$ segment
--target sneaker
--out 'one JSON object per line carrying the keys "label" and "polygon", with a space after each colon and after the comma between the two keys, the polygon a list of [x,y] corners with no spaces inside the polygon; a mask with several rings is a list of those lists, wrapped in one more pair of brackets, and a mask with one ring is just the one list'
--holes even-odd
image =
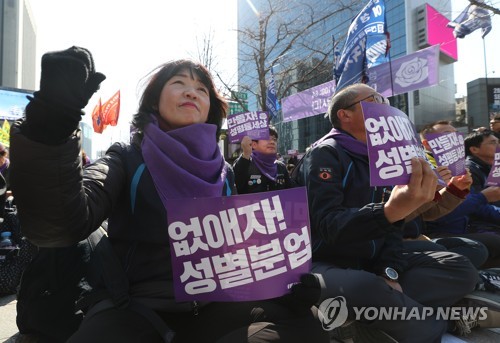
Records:
{"label": "sneaker", "polygon": [[476,318],[468,318],[464,315],[461,319],[454,322],[455,325],[453,330],[451,331],[455,334],[461,336],[466,336],[470,334],[472,329],[476,327],[478,327],[478,319]]}
{"label": "sneaker", "polygon": [[477,312],[477,316],[468,316],[464,315],[460,320],[455,321],[455,325],[452,331],[458,335],[463,336],[470,334],[472,329],[476,327],[487,328],[500,328],[500,295],[496,293],[488,291],[482,291],[476,290],[466,296],[456,305],[471,308],[485,308]]}

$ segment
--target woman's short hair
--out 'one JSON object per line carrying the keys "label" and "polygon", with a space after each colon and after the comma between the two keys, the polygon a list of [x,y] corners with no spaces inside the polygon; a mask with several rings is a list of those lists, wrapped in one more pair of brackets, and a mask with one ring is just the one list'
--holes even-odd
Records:
{"label": "woman's short hair", "polygon": [[216,138],[218,142],[222,124],[222,120],[226,117],[228,106],[226,102],[216,89],[209,71],[201,64],[188,60],[179,60],[171,61],[159,66],[150,73],[151,76],[147,79],[146,86],[140,100],[138,112],[133,118],[132,125],[136,128],[138,133],[141,134],[146,124],[151,121],[149,114],[155,114],[159,115],[159,103],[162,90],[167,82],[181,71],[187,69],[192,75],[196,75],[200,80],[209,90],[210,106],[207,123],[217,125]]}

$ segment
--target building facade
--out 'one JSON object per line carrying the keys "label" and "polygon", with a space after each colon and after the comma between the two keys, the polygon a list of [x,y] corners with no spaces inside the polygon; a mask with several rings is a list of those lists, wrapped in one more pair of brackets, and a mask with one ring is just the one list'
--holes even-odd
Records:
{"label": "building facade", "polygon": [[468,122],[471,129],[483,126],[489,128],[489,122],[491,118],[500,113],[500,78],[480,78],[467,83],[467,96],[468,100],[467,105],[467,110]]}
{"label": "building facade", "polygon": [[[455,120],[455,89],[453,65],[450,60],[441,57],[439,68],[439,85],[396,96],[391,98],[392,105],[407,113],[418,129],[428,123],[438,119]],[[419,50],[424,47],[419,40],[419,10],[427,3],[441,13],[451,14],[451,3],[437,0],[424,1],[420,0],[385,0],[386,10],[386,18],[391,38],[391,60]],[[314,0],[305,1],[311,8],[315,8],[318,16],[323,15],[329,11],[337,11],[334,15],[325,20],[323,24],[315,26],[313,30],[305,31],[301,41],[306,42],[315,41],[314,47],[332,55],[328,63],[331,72],[333,65],[333,52],[332,35],[342,50],[350,22],[369,1],[343,1],[343,8],[341,2],[329,2]],[[272,121],[280,133],[279,152],[283,154],[292,149],[304,152],[307,147],[331,129],[331,123],[322,115],[315,116],[284,123],[278,117]],[[259,19],[269,11],[268,0],[238,0],[238,30],[242,31],[251,26],[257,27],[260,23]],[[251,77],[257,78],[256,73],[251,74],[252,60],[243,57],[249,55],[249,45],[240,35],[238,45],[238,59],[239,85],[251,85]],[[314,59],[314,55],[306,54],[303,49],[304,44],[297,43],[277,64],[298,63],[307,66],[306,58]],[[332,79],[332,72],[317,79],[318,83],[299,85],[286,94],[277,94],[282,97],[307,89]],[[276,37],[278,31],[274,30],[287,20],[286,14],[272,25],[268,25],[268,41]],[[296,12],[301,10],[295,2],[288,1],[290,11],[288,24],[297,22]],[[276,83],[289,81],[297,76],[292,73],[276,78]],[[249,110],[259,110],[257,103],[249,94]],[[271,60],[277,58],[270,52],[267,56]],[[275,75],[280,75],[278,66],[275,71]],[[279,4],[281,0],[275,0],[270,2]],[[310,14],[304,9],[304,15]],[[255,93],[259,93],[255,84]]]}
{"label": "building facade", "polygon": [[24,0],[0,0],[0,34],[2,39],[0,41],[0,86],[14,88],[18,88],[28,90],[34,90],[36,86],[36,29],[30,7],[28,2]]}

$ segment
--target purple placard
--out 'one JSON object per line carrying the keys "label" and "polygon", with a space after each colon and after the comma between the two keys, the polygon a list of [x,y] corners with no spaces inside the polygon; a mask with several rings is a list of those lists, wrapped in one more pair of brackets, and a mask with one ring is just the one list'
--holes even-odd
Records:
{"label": "purple placard", "polygon": [[243,137],[248,136],[253,140],[269,140],[269,133],[268,114],[264,111],[253,111],[251,112],[240,113],[229,116],[227,119],[228,130],[227,131],[230,143],[240,143]]}
{"label": "purple placard", "polygon": [[447,166],[453,176],[463,175],[466,173],[465,166],[465,156],[464,137],[463,133],[457,132],[450,132],[446,133],[432,133],[426,134],[426,138],[431,149],[437,165],[440,166]]}
{"label": "purple placard", "polygon": [[497,146],[495,154],[495,158],[488,177],[486,181],[486,185],[489,186],[500,186],[500,146]]}
{"label": "purple placard", "polygon": [[304,118],[324,113],[327,111],[331,98],[335,92],[336,86],[335,81],[330,81],[311,88],[284,98],[281,100],[283,117],[283,122],[287,122]]}
{"label": "purple placard", "polygon": [[381,186],[404,185],[408,184],[411,173],[411,157],[420,157],[425,159],[425,154],[413,124],[409,119],[407,115],[398,109],[387,105],[361,101],[365,123],[370,171],[370,186]]}
{"label": "purple placard", "polygon": [[381,94],[387,97],[404,93],[435,85],[438,83],[439,51],[439,45],[435,45],[430,47],[393,60],[368,69],[368,78],[369,80],[367,84],[376,90]]}
{"label": "purple placard", "polygon": [[175,294],[176,301],[247,301],[265,299],[281,296],[289,292],[289,287],[294,283],[298,282],[301,275],[310,271],[311,261],[310,230],[307,198],[305,187],[286,190],[216,198],[179,199],[169,200],[167,206],[169,225],[168,230],[171,251]]}

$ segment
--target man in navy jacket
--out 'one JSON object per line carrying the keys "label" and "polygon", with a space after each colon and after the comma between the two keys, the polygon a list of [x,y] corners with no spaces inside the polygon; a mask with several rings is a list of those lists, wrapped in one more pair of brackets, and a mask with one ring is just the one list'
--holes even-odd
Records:
{"label": "man in navy jacket", "polygon": [[356,310],[363,307],[416,309],[420,313],[428,306],[451,306],[474,288],[478,278],[476,270],[465,257],[449,252],[413,252],[405,250],[402,243],[404,220],[423,205],[433,200],[437,183],[437,178],[426,162],[420,159],[412,159],[413,173],[408,185],[383,188],[369,186],[369,171],[364,120],[360,102],[365,101],[389,104],[387,100],[370,87],[362,83],[344,88],[333,96],[327,113],[334,128],[330,133],[315,143],[304,157],[297,174],[297,183],[307,186],[311,222],[313,258],[313,271],[321,276],[327,287],[321,299],[344,297],[350,317],[371,328],[381,329],[399,342],[440,342],[442,334],[447,330],[447,322],[432,315],[422,320],[407,318],[399,320],[370,319],[363,316],[357,319]]}

